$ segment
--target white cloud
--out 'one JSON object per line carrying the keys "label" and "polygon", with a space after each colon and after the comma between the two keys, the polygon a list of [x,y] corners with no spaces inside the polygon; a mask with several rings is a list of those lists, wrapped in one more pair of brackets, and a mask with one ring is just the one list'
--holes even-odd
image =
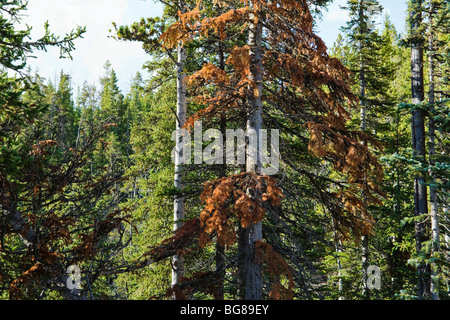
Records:
{"label": "white cloud", "polygon": [[[29,2],[27,16],[22,20],[33,28],[32,37],[37,38],[43,34],[43,25],[47,19],[52,32],[62,37],[77,26],[86,26],[87,30],[83,39],[76,39],[75,44],[76,50],[72,53],[73,61],[65,59],[59,60],[59,50],[51,49],[47,52],[40,52],[36,54],[39,59],[30,59],[29,64],[33,70],[38,69],[40,75],[53,81],[54,74],[62,69],[71,75],[75,86],[81,86],[84,81],[92,82],[97,81],[104,73],[103,66],[106,60],[110,61],[113,67],[117,72],[122,90],[127,92],[130,78],[138,71],[140,71],[143,64],[148,58],[138,43],[120,42],[108,37],[112,35],[108,30],[112,28],[112,21],[120,25],[129,24],[140,19],[139,12],[129,7],[135,5],[137,1],[125,0],[33,0]],[[139,6],[146,5],[148,9],[153,5],[149,2],[143,4],[140,0]],[[148,10],[149,14],[153,10]]]}

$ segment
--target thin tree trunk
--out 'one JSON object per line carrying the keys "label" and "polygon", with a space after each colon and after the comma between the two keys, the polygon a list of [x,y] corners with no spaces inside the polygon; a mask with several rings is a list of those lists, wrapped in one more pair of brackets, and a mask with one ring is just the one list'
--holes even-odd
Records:
{"label": "thin tree trunk", "polygon": [[[250,88],[249,103],[249,112],[247,124],[247,133],[253,133],[253,138],[254,148],[247,147],[246,171],[260,174],[261,170],[261,162],[259,133],[262,128],[262,25],[257,16],[258,11],[250,16],[249,36],[250,58],[250,79],[256,86],[256,88]],[[256,261],[255,252],[255,242],[262,240],[262,222],[258,222],[250,226],[245,234],[248,240],[245,244],[243,273],[244,273],[243,279],[245,284],[245,300],[258,300],[262,299],[262,265]],[[248,190],[251,196],[260,202],[261,196],[257,190]]]}
{"label": "thin tree trunk", "polygon": [[[217,242],[216,245],[216,253],[215,257],[216,267],[216,271],[219,275],[219,278],[217,288],[217,300],[224,300],[224,292],[225,270],[225,247],[221,243]],[[220,39],[218,45],[219,67],[221,70],[225,70],[225,63],[223,42]],[[223,155],[222,163],[219,170],[219,177],[225,177],[227,171],[226,154],[226,150],[224,150]],[[226,114],[224,111],[220,116],[220,130],[222,133],[226,132],[227,122]],[[227,146],[226,139],[226,134],[223,137],[223,146]]]}
{"label": "thin tree trunk", "polygon": [[[363,41],[361,38],[359,45],[360,67],[359,79],[360,83],[360,93],[361,99],[360,112],[361,130],[365,131],[367,126],[366,123],[366,100],[365,102],[366,94],[366,78],[365,69],[362,50],[363,50]],[[359,13],[359,17],[360,25],[364,24],[363,23],[363,17],[364,13],[363,0],[361,0],[360,3]],[[361,37],[365,32],[361,26]]]}
{"label": "thin tree trunk", "polygon": [[[363,40],[361,39],[359,44],[360,66],[359,80],[360,82],[360,96],[361,100],[360,105],[360,129],[364,132],[367,128],[367,124],[366,119],[367,115],[366,98],[366,78],[364,61],[363,52]],[[362,294],[365,299],[370,299],[370,293],[367,286],[367,280],[368,276],[367,271],[369,264],[369,249],[368,236],[364,235],[361,240],[362,265],[363,283],[363,290]],[[364,7],[363,0],[361,0],[359,10],[359,18],[361,29],[361,35],[367,31],[362,29],[363,22],[364,16]]]}
{"label": "thin tree trunk", "polygon": [[[435,8],[433,0],[431,1],[429,11],[429,37],[428,41],[429,51],[429,102],[431,106],[429,120],[429,136],[430,140],[429,149],[429,158],[430,166],[434,166],[435,144],[435,126],[433,113],[435,109],[434,105],[435,101],[435,61],[434,56],[435,46],[434,48],[433,17]],[[432,170],[431,175],[430,195],[431,213],[432,244],[432,256],[435,252],[439,252],[439,225],[438,212],[437,191],[435,185],[436,177]],[[430,286],[431,298],[434,300],[439,300],[439,285],[438,272],[436,263],[432,263],[431,267],[431,282]]]}
{"label": "thin tree trunk", "polygon": [[342,247],[342,243],[340,239],[338,239],[334,221],[332,221],[334,234],[334,241],[335,245],[336,259],[338,271],[338,286],[339,296],[338,300],[344,300],[343,291],[342,267],[340,256],[343,251]]}
{"label": "thin tree trunk", "polygon": [[85,111],[85,109],[84,104],[81,111],[81,113],[77,130],[77,135],[76,139],[75,148],[77,148],[79,143],[81,132],[81,127],[83,123],[83,118]]}
{"label": "thin tree trunk", "polygon": [[[181,132],[186,120],[186,92],[184,67],[186,60],[186,54],[185,49],[180,42],[177,48],[178,53],[177,62],[177,92],[176,129],[178,133],[176,141],[176,152],[178,153],[175,157],[175,164],[174,187],[181,189],[182,187],[182,166],[185,152]],[[174,195],[174,223],[173,230],[176,231],[182,226],[182,222],[185,217],[185,198],[181,195]],[[179,284],[180,280],[184,272],[184,257],[176,253],[173,257],[172,278],[172,287]],[[180,0],[180,6],[184,12],[185,8],[185,4],[183,0]]]}
{"label": "thin tree trunk", "polygon": [[[418,35],[418,30],[422,22],[422,16],[420,7],[422,2],[421,0],[413,0],[413,8],[411,11],[411,34],[412,38],[411,49],[411,77],[412,103],[419,106],[424,100],[424,86],[423,63],[423,48]],[[418,107],[413,110],[412,121],[413,148],[415,158],[424,164],[425,158],[425,118],[424,111]],[[426,215],[428,210],[427,205],[427,188],[425,184],[425,179],[423,173],[417,173],[414,180],[414,212],[416,217]],[[427,275],[427,270],[428,266],[424,263],[420,263],[418,267],[418,293],[419,299],[425,299],[429,294],[429,278]],[[416,221],[415,226],[416,249],[418,254],[423,254],[422,249],[422,244],[425,240],[425,227],[421,217],[421,221]]]}
{"label": "thin tree trunk", "polygon": [[367,271],[369,266],[369,251],[368,236],[364,235],[361,240],[362,260],[363,284],[363,298],[366,300],[370,299],[370,291],[367,284],[368,279],[368,275]]}
{"label": "thin tree trunk", "polygon": [[[216,271],[218,274],[219,278],[217,286],[217,290],[216,299],[219,300],[224,300],[224,292],[225,270],[225,247],[220,243],[216,241],[216,256],[215,254]],[[226,152],[223,152],[223,162],[220,166],[219,173],[219,177],[225,177],[227,169],[226,158]],[[226,131],[226,127],[227,123],[226,114],[222,112],[220,120],[220,129],[222,133]],[[226,146],[226,136],[224,135],[223,145]],[[223,62],[223,51],[219,59]]]}
{"label": "thin tree trunk", "polygon": [[[224,291],[225,269],[225,246],[218,242],[216,244],[216,254],[215,258],[216,262],[216,272],[218,272],[219,278],[217,288],[217,300],[224,300]],[[220,166],[219,173],[219,177],[225,177],[226,175],[227,164],[226,163],[226,151],[223,154],[223,162]],[[221,132],[226,132],[226,126],[227,122],[225,114],[221,114],[220,124]],[[226,140],[225,142],[226,137],[224,136],[223,146],[226,146]]]}

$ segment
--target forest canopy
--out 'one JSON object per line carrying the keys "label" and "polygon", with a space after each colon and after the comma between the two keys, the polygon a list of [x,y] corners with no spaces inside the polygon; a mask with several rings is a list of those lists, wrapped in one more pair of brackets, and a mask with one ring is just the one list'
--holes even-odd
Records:
{"label": "forest canopy", "polygon": [[27,67],[35,52],[57,47],[61,57],[70,58],[89,29],[77,27],[62,36],[54,34],[47,22],[39,38],[31,38],[31,27],[18,28],[26,22],[26,0],[0,1],[0,300],[173,300],[448,300],[450,293],[449,220],[450,160],[450,4],[444,0],[408,0],[406,19],[407,31],[399,33],[378,0],[348,0],[342,8],[349,15],[333,45],[328,47],[316,32],[316,25],[330,7],[332,0],[281,0],[161,1],[163,12],[123,26],[111,21],[110,37],[124,46],[137,41],[149,59],[135,75],[126,93],[119,86],[119,77],[110,61],[104,61],[103,74],[98,84],[86,82],[74,89],[71,75],[60,69],[54,80],[46,79]]}

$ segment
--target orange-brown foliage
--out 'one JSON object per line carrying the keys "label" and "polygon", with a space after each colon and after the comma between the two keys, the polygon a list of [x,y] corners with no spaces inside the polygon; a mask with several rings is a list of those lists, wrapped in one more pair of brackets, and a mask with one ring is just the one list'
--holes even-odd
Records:
{"label": "orange-brown foliage", "polygon": [[[341,184],[338,192],[326,194],[331,198],[326,200],[338,230],[344,238],[351,234],[370,234],[374,223],[373,219],[367,212],[367,204],[379,201],[377,196],[383,194],[376,185],[382,177],[382,167],[368,148],[381,149],[381,145],[364,132],[350,130],[347,125],[350,115],[349,109],[358,107],[358,97],[351,92],[351,73],[340,61],[329,56],[324,41],[314,34],[312,17],[307,0],[277,0],[273,1],[253,0],[249,7],[250,0],[243,0],[240,8],[234,8],[216,17],[203,17],[200,2],[193,10],[179,15],[180,19],[159,38],[167,48],[214,34],[218,39],[225,40],[229,31],[233,28],[243,30],[249,26],[251,22],[262,21],[265,29],[265,44],[263,52],[263,101],[287,116],[287,121],[293,121],[295,127],[300,122],[309,133],[308,152],[329,162],[337,172],[348,179],[347,184]],[[242,173],[205,183],[201,196],[204,206],[199,218],[199,240],[202,247],[208,244],[214,234],[221,245],[229,246],[236,241],[235,224],[247,227],[262,220],[265,214],[264,205],[279,205],[283,194],[273,178],[249,173]],[[191,127],[196,119],[209,119],[219,114],[246,108],[246,99],[256,86],[250,79],[251,58],[249,45],[229,47],[226,54],[225,66],[218,67],[208,62],[198,71],[186,78],[192,100],[206,106],[186,121],[186,127]],[[272,247],[261,242],[257,244],[260,259],[266,263],[269,272],[275,276],[281,273],[289,279],[287,289],[277,280],[272,286],[271,297],[280,299],[291,298],[293,282],[288,266]],[[216,2],[222,6],[227,6],[224,2]]]}
{"label": "orange-brown foliage", "polygon": [[260,222],[264,217],[265,212],[263,208],[264,202],[273,206],[279,205],[282,197],[283,197],[281,189],[277,186],[273,177],[260,175],[250,172],[233,175],[205,183],[203,191],[201,195],[201,199],[205,206],[200,215],[200,221],[204,227],[204,231],[200,238],[200,245],[205,246],[210,240],[209,234],[216,233],[218,242],[222,245],[228,246],[234,243],[236,239],[235,227],[233,222],[233,218],[237,220],[243,228],[248,227],[252,224]]}
{"label": "orange-brown foliage", "polygon": [[180,283],[168,289],[166,293],[166,297],[173,297],[177,300],[185,300],[196,291],[201,291],[214,297],[215,300],[219,299],[219,288],[221,284],[221,280],[219,275],[215,272],[196,272],[190,277],[180,277]]}
{"label": "orange-brown foliage", "polygon": [[[274,279],[269,293],[269,297],[274,300],[291,300],[293,297],[294,282],[291,268],[280,254],[274,250],[271,245],[262,241],[258,241],[255,243],[256,253],[256,258],[258,262],[264,265],[266,270]],[[282,280],[287,281],[287,286],[283,285]],[[282,279],[283,275],[286,279]]]}

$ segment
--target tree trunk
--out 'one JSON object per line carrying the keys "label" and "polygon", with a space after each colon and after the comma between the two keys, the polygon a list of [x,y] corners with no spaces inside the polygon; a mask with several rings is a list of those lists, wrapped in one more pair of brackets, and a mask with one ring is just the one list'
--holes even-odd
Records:
{"label": "tree trunk", "polygon": [[[412,104],[417,105],[421,104],[424,100],[424,86],[423,63],[423,49],[419,35],[419,29],[422,22],[421,5],[422,0],[413,0],[413,8],[411,11],[411,35],[412,39],[411,48],[411,78]],[[417,173],[414,179],[414,212],[416,217],[421,216],[422,218],[415,223],[416,250],[419,255],[423,254],[422,249],[422,244],[425,240],[425,227],[423,221],[423,216],[427,214],[427,188],[425,184],[425,179],[423,173]],[[420,108],[416,107],[413,112],[412,119],[412,141],[415,158],[423,164],[425,160],[425,118],[424,111]],[[429,294],[429,277],[427,277],[427,265],[421,262],[418,267],[418,293],[419,299],[425,299]]]}
{"label": "tree trunk", "polygon": [[367,235],[363,235],[361,240],[362,262],[363,284],[363,297],[366,301],[370,299],[370,291],[368,288],[368,275],[367,271],[369,266],[369,240]]}
{"label": "tree trunk", "polygon": [[[247,133],[253,133],[253,139],[249,139],[251,144],[253,141],[253,148],[247,145],[246,171],[260,174],[261,170],[261,159],[259,133],[262,128],[262,29],[262,25],[258,16],[258,10],[250,16],[249,36],[250,58],[250,79],[257,87],[250,88],[249,101],[249,111],[247,125]],[[242,279],[245,284],[245,300],[258,300],[262,299],[262,265],[255,260],[255,241],[262,241],[262,222],[258,222],[250,226],[245,234],[247,241],[245,241],[243,275]],[[258,190],[248,190],[248,193],[258,201],[262,198]]]}
{"label": "tree trunk", "polygon": [[[360,123],[361,121],[360,128],[364,132],[367,128],[367,124],[366,119],[367,115],[366,98],[366,77],[364,60],[363,53],[363,43],[362,36],[366,31],[362,28],[364,20],[364,7],[363,0],[361,0],[359,4],[359,20],[361,33],[360,35],[361,39],[359,45],[360,67],[359,79],[360,85]],[[367,286],[367,279],[368,277],[367,270],[369,266],[369,248],[368,235],[363,235],[361,241],[362,264],[363,284],[363,290],[362,294],[365,299],[370,299],[370,293]],[[364,181],[365,185],[368,181]]]}
{"label": "tree trunk", "polygon": [[338,300],[344,300],[343,291],[343,285],[342,270],[341,259],[340,258],[343,251],[342,247],[342,243],[340,239],[339,238],[338,239],[334,220],[332,221],[334,236],[335,252],[338,271],[338,286],[339,296]]}
{"label": "tree trunk", "polygon": [[[224,300],[224,292],[225,270],[225,246],[218,242],[216,244],[216,256],[215,254],[216,270],[219,278],[217,288],[217,292],[216,299],[220,300]],[[225,70],[225,62],[223,41],[219,40],[218,46],[219,66],[220,70]],[[219,177],[225,177],[227,172],[226,153],[224,149],[222,163],[219,169]],[[227,124],[226,112],[222,112],[220,116],[220,130],[222,133],[226,132]],[[226,135],[223,135],[223,146],[227,146]]]}
{"label": "tree trunk", "polygon": [[[361,129],[363,132],[366,128],[366,100],[365,102],[366,94],[366,77],[362,51],[363,47],[363,41],[361,38],[359,45],[360,67],[359,79],[360,83],[360,95],[361,99],[360,108],[360,113]],[[364,12],[363,1],[360,1],[359,16],[359,21],[360,25],[363,25],[364,16]],[[360,26],[361,33],[360,38],[366,32]]]}
{"label": "tree trunk", "polygon": [[[186,120],[186,92],[184,67],[186,59],[186,54],[185,49],[180,42],[177,48],[178,53],[177,62],[177,92],[176,129],[178,133],[176,141],[175,170],[174,181],[174,187],[181,189],[182,187],[182,166],[185,153],[183,141],[181,133]],[[174,223],[173,230],[176,231],[181,227],[182,221],[185,217],[185,198],[181,195],[174,195]],[[173,256],[172,279],[172,286],[178,285],[181,277],[184,272],[184,256],[176,254]],[[185,11],[185,4],[183,0],[180,1],[180,6],[183,12]]]}
{"label": "tree trunk", "polygon": [[[434,44],[433,19],[435,7],[433,1],[431,1],[429,11],[429,37],[428,41],[429,61],[429,102],[431,106],[429,120],[429,136],[430,140],[429,147],[429,162],[431,167],[434,167],[435,145],[435,125],[434,121],[435,85],[435,58],[434,54],[435,48]],[[430,200],[431,206],[431,223],[432,235],[431,233],[432,241],[432,254],[439,252],[439,225],[438,212],[437,191],[435,185],[436,176],[431,170]],[[436,262],[431,264],[431,282],[430,286],[431,298],[434,300],[439,300],[439,282]]]}

